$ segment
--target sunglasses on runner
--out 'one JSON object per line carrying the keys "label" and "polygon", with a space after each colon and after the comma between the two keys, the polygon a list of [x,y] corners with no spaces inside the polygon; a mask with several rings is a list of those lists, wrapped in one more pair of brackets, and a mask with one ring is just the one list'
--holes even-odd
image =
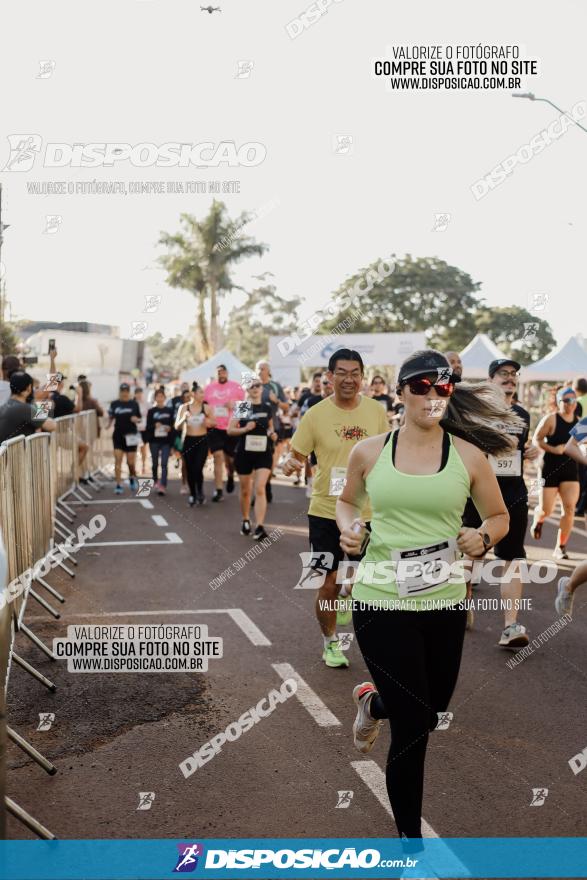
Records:
{"label": "sunglasses on runner", "polygon": [[252,383],[254,384],[249,385],[249,389],[261,388],[263,384],[259,383]]}
{"label": "sunglasses on runner", "polygon": [[454,390],[454,383],[435,384],[425,377],[412,379],[405,383],[409,388],[411,393],[417,396],[423,396],[427,395],[433,386],[439,397],[447,398],[451,396]]}
{"label": "sunglasses on runner", "polygon": [[576,398],[574,397],[570,397],[566,398],[562,398],[562,402],[566,404],[572,404],[576,403]]}

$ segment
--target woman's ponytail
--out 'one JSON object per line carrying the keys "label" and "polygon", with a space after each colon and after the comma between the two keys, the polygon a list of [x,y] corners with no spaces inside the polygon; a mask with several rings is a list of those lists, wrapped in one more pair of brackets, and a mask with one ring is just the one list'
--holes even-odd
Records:
{"label": "woman's ponytail", "polygon": [[457,383],[454,391],[448,402],[446,413],[440,423],[448,432],[473,444],[485,453],[497,455],[513,451],[517,445],[517,436],[526,426],[524,421],[516,415],[499,390],[487,381],[473,384]]}

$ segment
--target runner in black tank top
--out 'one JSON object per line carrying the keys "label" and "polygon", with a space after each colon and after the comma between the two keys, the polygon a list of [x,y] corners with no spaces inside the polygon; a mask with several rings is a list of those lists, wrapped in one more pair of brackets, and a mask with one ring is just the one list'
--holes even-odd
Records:
{"label": "runner in black tank top", "polygon": [[557,545],[553,554],[556,559],[568,559],[566,545],[573,523],[580,488],[577,463],[565,454],[564,450],[569,438],[571,430],[578,421],[576,413],[576,394],[570,386],[557,391],[558,412],[546,415],[541,421],[534,434],[534,441],[545,453],[539,477],[543,482],[538,506],[535,510],[531,531],[532,537],[536,540],[540,539],[544,520],[551,515],[558,495],[563,509],[557,537]]}

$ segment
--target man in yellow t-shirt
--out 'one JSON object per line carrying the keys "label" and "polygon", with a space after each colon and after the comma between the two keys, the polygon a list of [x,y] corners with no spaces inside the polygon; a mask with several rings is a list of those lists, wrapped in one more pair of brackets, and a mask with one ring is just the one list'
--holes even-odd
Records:
{"label": "man in yellow t-shirt", "polygon": [[[378,402],[360,393],[364,375],[364,366],[360,355],[354,350],[341,348],[331,356],[328,366],[328,375],[334,386],[334,394],[314,406],[305,413],[291,441],[291,452],[282,469],[285,475],[301,471],[309,454],[314,451],[318,462],[313,484],[309,512],[309,534],[313,568],[327,574],[318,592],[316,603],[316,615],[322,631],[324,642],[323,661],[330,667],[349,666],[348,661],[339,644],[336,632],[337,613],[333,606],[342,586],[336,583],[338,565],[344,558],[335,514],[336,502],[345,484],[347,463],[352,448],[361,439],[387,432],[388,428],[385,411]],[[371,513],[366,504],[362,516],[367,523]]]}

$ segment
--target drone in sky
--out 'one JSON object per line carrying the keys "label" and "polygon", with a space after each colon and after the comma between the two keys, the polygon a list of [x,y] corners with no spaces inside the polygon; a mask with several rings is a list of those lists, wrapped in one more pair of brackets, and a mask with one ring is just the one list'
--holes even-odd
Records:
{"label": "drone in sky", "polygon": [[210,5],[206,7],[201,6],[201,11],[206,11],[210,14],[211,14],[215,11],[221,12],[222,11],[220,7],[213,7]]}

